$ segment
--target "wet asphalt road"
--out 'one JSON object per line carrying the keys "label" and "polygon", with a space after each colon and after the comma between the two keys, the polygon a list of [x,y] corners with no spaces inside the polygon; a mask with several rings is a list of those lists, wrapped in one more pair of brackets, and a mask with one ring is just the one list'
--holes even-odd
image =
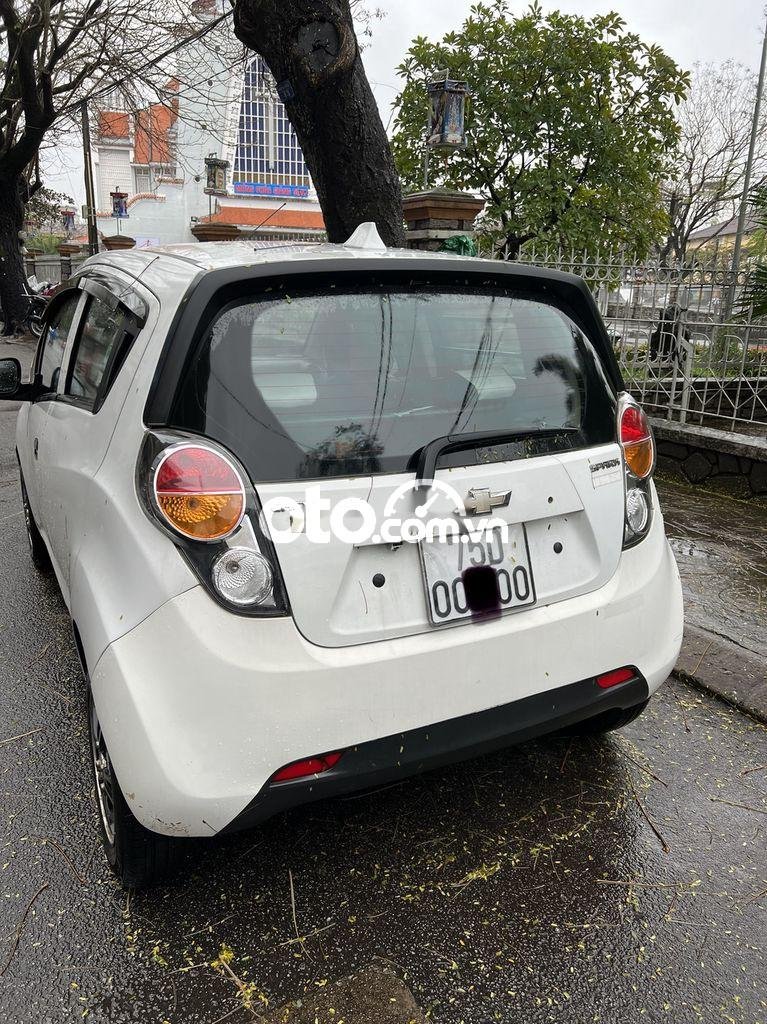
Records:
{"label": "wet asphalt road", "polygon": [[175,884],[130,898],[114,883],[98,846],[87,754],[82,682],[63,604],[52,581],[36,576],[27,558],[12,445],[13,413],[0,407],[0,797],[4,829],[0,866],[0,1020],[13,1024],[70,1021],[211,1024],[224,1015],[235,1024],[255,1019],[239,1002],[234,982],[211,966],[225,943],[232,950],[231,968],[253,986],[252,1005],[271,1008],[379,959],[392,964],[436,1022],[655,1021],[767,1022],[767,729],[679,683],[667,684],[637,723],[603,743],[556,739],[520,747],[369,794],[301,809],[273,820],[255,832],[208,844],[190,844],[186,868]]}

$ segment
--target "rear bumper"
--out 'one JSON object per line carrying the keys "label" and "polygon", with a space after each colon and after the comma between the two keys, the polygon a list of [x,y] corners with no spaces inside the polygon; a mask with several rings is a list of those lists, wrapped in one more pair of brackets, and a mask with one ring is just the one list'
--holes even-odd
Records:
{"label": "rear bumper", "polygon": [[638,674],[634,679],[608,690],[602,689],[591,679],[530,696],[506,705],[365,743],[347,750],[332,770],[308,779],[266,784],[256,797],[224,831],[229,832],[245,829],[292,807],[333,796],[398,781],[424,771],[505,748],[618,709],[629,709],[648,701],[649,690],[645,680]]}
{"label": "rear bumper", "polygon": [[[385,744],[373,759],[382,765],[400,737],[444,723],[444,756],[457,757],[524,738],[514,727],[515,715],[534,697],[536,732],[558,728],[560,716],[552,694],[621,666],[634,665],[647,687],[627,703],[637,703],[656,690],[674,666],[681,646],[683,618],[680,579],[658,515],[646,541],[623,554],[616,575],[603,587],[590,594],[490,621],[346,648],[321,648],[306,641],[290,618],[255,620],[234,616],[215,604],[199,586],[173,599],[108,648],[90,674],[94,699],[118,779],[134,814],[147,828],[167,834],[209,836],[230,827],[262,792],[273,774],[285,764],[327,751],[359,749],[377,741]],[[452,723],[486,713],[469,748],[458,733],[450,750]],[[274,801],[259,808],[261,818],[285,805]],[[343,775],[350,775],[357,761],[343,758]],[[405,774],[417,770],[422,758],[414,746],[413,763]],[[485,728],[498,715],[498,736]],[[590,704],[582,717],[598,712]],[[370,780],[357,777],[357,788]]]}

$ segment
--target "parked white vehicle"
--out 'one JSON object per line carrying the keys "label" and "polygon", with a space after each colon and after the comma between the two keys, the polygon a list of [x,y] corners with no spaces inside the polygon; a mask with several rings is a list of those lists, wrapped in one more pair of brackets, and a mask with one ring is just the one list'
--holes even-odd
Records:
{"label": "parked white vehicle", "polygon": [[88,260],[49,305],[31,382],[23,384],[16,360],[0,360],[0,395],[23,402],[16,427],[24,506],[34,565],[52,566],[69,610],[88,685],[93,761],[103,837],[110,863],[126,885],[148,884],[170,869],[184,836],[211,836],[252,825],[289,806],[390,780],[551,731],[604,732],[638,716],[675,664],[682,638],[682,591],[652,481],[655,447],[644,414],[627,395],[595,304],[581,279],[527,266],[384,248],[371,226],[363,226],[347,244],[257,249],[242,241],[103,254]]}

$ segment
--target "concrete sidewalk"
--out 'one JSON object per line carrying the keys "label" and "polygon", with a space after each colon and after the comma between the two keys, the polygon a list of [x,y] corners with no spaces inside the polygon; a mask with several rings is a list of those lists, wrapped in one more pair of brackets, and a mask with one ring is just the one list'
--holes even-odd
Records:
{"label": "concrete sidewalk", "polygon": [[682,651],[675,675],[716,695],[760,720],[767,722],[767,508],[757,503],[739,500],[662,478],[657,481],[669,539],[678,562],[684,590],[686,628]]}

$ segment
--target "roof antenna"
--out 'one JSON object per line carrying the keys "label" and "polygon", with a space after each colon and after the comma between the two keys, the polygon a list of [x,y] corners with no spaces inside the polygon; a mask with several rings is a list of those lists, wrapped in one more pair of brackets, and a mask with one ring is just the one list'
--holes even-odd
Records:
{"label": "roof antenna", "polygon": [[374,222],[366,222],[359,225],[347,241],[343,243],[345,248],[366,250],[373,251],[386,251],[386,246],[382,239]]}
{"label": "roof antenna", "polygon": [[264,220],[258,224],[254,230],[254,233],[261,229],[269,220],[283,209],[284,209],[288,202],[284,202],[281,206],[270,212]]}

